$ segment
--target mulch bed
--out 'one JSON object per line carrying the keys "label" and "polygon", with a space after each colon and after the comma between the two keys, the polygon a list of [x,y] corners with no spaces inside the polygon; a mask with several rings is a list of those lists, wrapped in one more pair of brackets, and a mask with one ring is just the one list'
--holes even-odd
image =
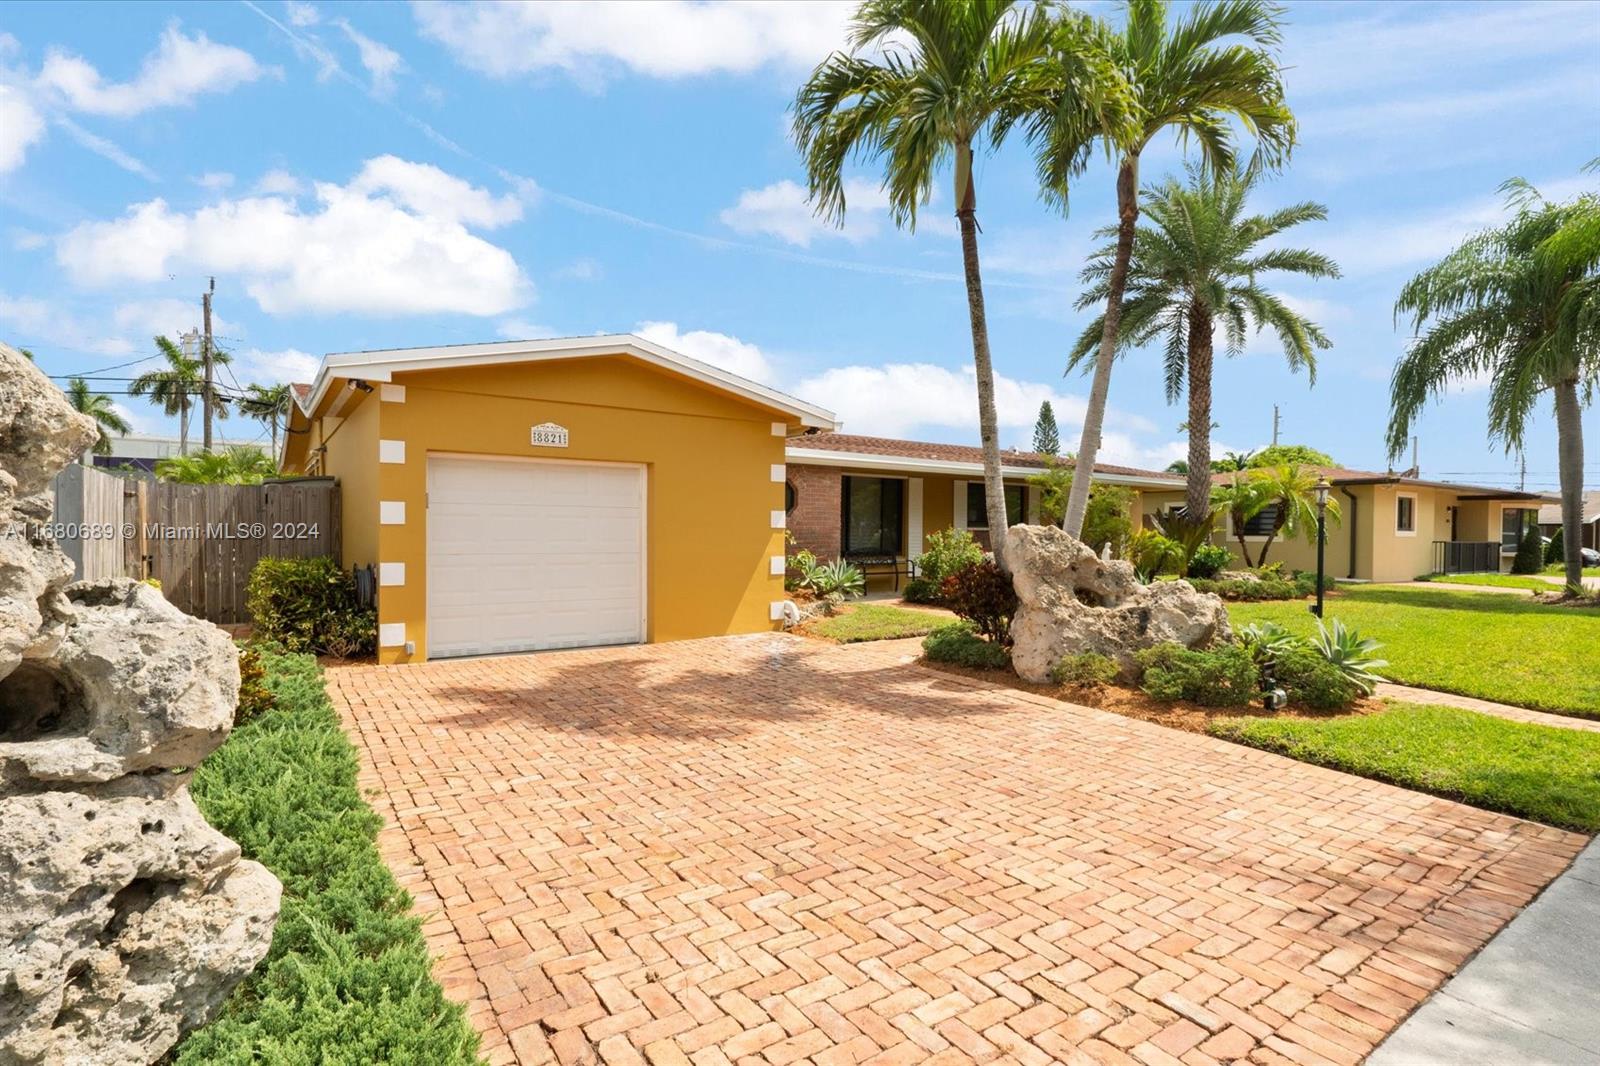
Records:
{"label": "mulch bed", "polygon": [[1221,718],[1288,718],[1322,720],[1353,715],[1371,714],[1384,709],[1384,700],[1371,697],[1359,699],[1348,708],[1332,711],[1321,711],[1291,706],[1282,710],[1268,711],[1258,705],[1236,708],[1209,707],[1184,701],[1167,702],[1154,699],[1135,687],[1118,684],[1099,686],[1036,684],[1020,678],[1008,669],[987,670],[931,661],[923,658],[917,662],[928,668],[976,679],[1067,702],[1095,708],[1180,730],[1204,734],[1213,720]]}

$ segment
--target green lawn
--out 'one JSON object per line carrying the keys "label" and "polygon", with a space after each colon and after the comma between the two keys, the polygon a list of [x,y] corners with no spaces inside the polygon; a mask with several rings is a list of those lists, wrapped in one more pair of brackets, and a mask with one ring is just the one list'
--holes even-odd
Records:
{"label": "green lawn", "polygon": [[[1327,600],[1327,614],[1384,643],[1379,655],[1390,662],[1381,673],[1398,682],[1575,716],[1600,718],[1600,610],[1542,605],[1520,597],[1445,588],[1344,586],[1341,595]],[[1276,621],[1303,635],[1316,632],[1305,602],[1229,604],[1230,617],[1236,625],[1263,620]]]}
{"label": "green lawn", "polygon": [[1525,589],[1538,592],[1548,592],[1559,591],[1559,586],[1531,575],[1491,574],[1452,574],[1428,577],[1427,582],[1438,584],[1451,584]]}
{"label": "green lawn", "polygon": [[1509,721],[1459,709],[1394,702],[1384,712],[1327,719],[1226,718],[1213,722],[1209,731],[1214,735],[1322,765],[1557,826],[1592,832],[1600,829],[1600,734]]}
{"label": "green lawn", "polygon": [[[1554,576],[1560,577],[1564,577],[1565,573],[1564,565],[1559,563],[1549,565],[1544,568],[1543,573]],[[1600,567],[1586,567],[1582,569],[1582,575],[1586,577],[1600,577]]]}
{"label": "green lawn", "polygon": [[862,604],[845,610],[832,617],[822,619],[809,627],[813,634],[844,643],[915,637],[925,635],[937,627],[951,621],[950,617],[936,613],[878,604]]}

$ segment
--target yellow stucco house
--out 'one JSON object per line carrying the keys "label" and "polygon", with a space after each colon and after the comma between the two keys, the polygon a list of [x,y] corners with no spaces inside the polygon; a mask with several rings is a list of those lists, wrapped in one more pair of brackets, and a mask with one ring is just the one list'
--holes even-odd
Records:
{"label": "yellow stucco house", "polygon": [[[1491,487],[1428,480],[1399,473],[1324,467],[1308,469],[1327,478],[1332,488],[1330,498],[1339,504],[1343,520],[1329,529],[1325,565],[1328,573],[1337,578],[1382,582],[1408,581],[1431,574],[1507,571],[1525,530],[1536,523],[1539,508],[1550,496]],[[1268,562],[1283,562],[1289,569],[1315,570],[1316,544],[1309,536],[1287,540],[1281,536],[1270,547]],[[1183,505],[1183,493],[1146,492],[1141,501],[1145,525],[1153,525],[1156,514]],[[1253,557],[1265,542],[1275,514],[1269,506],[1242,530]],[[1214,539],[1240,556],[1237,535],[1229,515],[1222,522]]]}
{"label": "yellow stucco house", "polygon": [[283,460],[287,472],[337,477],[342,491],[341,553],[344,566],[376,564],[380,662],[528,649],[666,640],[771,629],[782,614],[785,549],[785,443],[792,434],[836,428],[830,412],[630,335],[330,354],[312,383],[297,388]]}

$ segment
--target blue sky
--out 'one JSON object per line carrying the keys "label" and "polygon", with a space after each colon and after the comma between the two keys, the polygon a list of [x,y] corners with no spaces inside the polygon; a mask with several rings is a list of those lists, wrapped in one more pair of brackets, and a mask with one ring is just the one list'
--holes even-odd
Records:
{"label": "blue sky", "polygon": [[[0,20],[0,337],[33,348],[53,375],[110,367],[147,356],[151,334],[194,327],[207,275],[217,276],[216,316],[241,380],[303,379],[325,351],[633,330],[835,409],[851,431],[954,441],[976,440],[964,298],[949,193],[942,185],[913,235],[894,230],[868,170],[858,174],[843,231],[810,217],[785,110],[803,74],[841,40],[849,5],[654,3],[650,5],[311,4],[253,0],[218,4],[6,4]],[[1340,261],[1343,279],[1278,286],[1332,335],[1313,389],[1264,337],[1217,367],[1218,447],[1257,447],[1270,439],[1272,405],[1282,407],[1285,439],[1317,445],[1348,465],[1382,468],[1387,375],[1405,340],[1392,324],[1392,301],[1403,280],[1500,213],[1499,182],[1519,174],[1559,198],[1600,182],[1579,170],[1600,148],[1600,4],[1289,4],[1283,63],[1302,139],[1288,168],[1257,195],[1260,209],[1312,198],[1331,215],[1297,236]],[[1072,306],[1091,233],[1114,217],[1110,167],[1099,163],[1076,184],[1068,218],[1040,204],[1026,147],[1018,140],[981,163],[978,207],[1005,444],[1025,446],[1040,399],[1051,398],[1072,443],[1087,381],[1060,375],[1064,351],[1085,320]],[[1156,467],[1182,454],[1182,410],[1165,404],[1155,353],[1134,353],[1114,373],[1105,458]],[[1484,392],[1469,385],[1427,411],[1419,426],[1424,473],[1492,483],[1515,482],[1518,462],[1484,441]],[[1555,486],[1554,419],[1543,409],[1526,457],[1530,488]],[[1179,146],[1163,143],[1143,163],[1149,181],[1182,168]],[[1600,486],[1600,414],[1589,412],[1588,482]],[[141,429],[166,428],[142,400],[123,399]],[[228,436],[256,434],[235,421]]]}

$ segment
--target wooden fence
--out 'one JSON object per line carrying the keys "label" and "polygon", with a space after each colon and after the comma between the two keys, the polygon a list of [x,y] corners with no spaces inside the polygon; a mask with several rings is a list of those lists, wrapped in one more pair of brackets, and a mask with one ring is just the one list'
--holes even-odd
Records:
{"label": "wooden fence", "polygon": [[[57,484],[57,539],[78,568],[78,577],[93,579],[119,575],[159,580],[166,598],[190,614],[224,624],[249,622],[244,591],[254,565],[264,557],[340,556],[340,492],[332,478],[302,479],[253,485],[190,485],[121,478],[78,467],[79,474],[63,473]],[[82,515],[74,529],[64,516],[68,512]],[[104,536],[108,526],[116,526],[116,537]]]}

